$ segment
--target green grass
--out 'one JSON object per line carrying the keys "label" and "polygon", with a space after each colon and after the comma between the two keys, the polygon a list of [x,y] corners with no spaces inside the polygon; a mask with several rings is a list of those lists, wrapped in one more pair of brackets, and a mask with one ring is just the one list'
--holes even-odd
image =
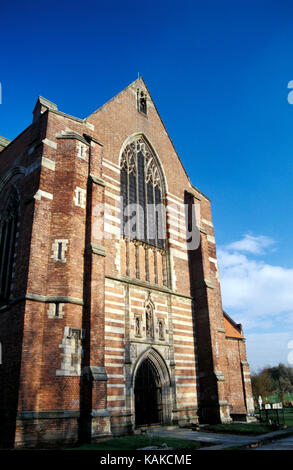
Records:
{"label": "green grass", "polygon": [[174,449],[185,449],[196,450],[202,445],[198,442],[187,440],[172,438],[167,438],[151,436],[132,435],[130,436],[124,436],[120,437],[112,438],[106,441],[101,441],[96,443],[90,444],[86,444],[76,447],[69,449],[72,450],[135,450],[143,447],[161,445],[165,443],[170,447]]}
{"label": "green grass", "polygon": [[[287,426],[293,426],[293,408],[284,408],[284,415],[285,423],[283,423]],[[256,411],[256,416],[259,420],[259,411]],[[282,417],[280,413],[281,418],[282,420]]]}
{"label": "green grass", "polygon": [[280,393],[278,394],[276,393],[266,398],[267,401],[271,403],[282,401],[285,402],[293,401],[293,394],[288,393],[284,393],[281,399],[281,395]]}
{"label": "green grass", "polygon": [[285,419],[285,424],[288,426],[293,426],[293,408],[288,408],[290,409],[284,409]]}
{"label": "green grass", "polygon": [[274,430],[272,426],[264,424],[258,423],[233,423],[229,424],[220,424],[210,425],[207,430],[217,433],[224,433],[250,435],[259,435],[264,434],[270,432]]}
{"label": "green grass", "polygon": [[[277,426],[265,424],[265,423],[258,422],[256,423],[240,423],[222,424],[210,425],[208,428],[209,431],[220,433],[225,433],[249,435],[259,435],[274,431],[278,429]],[[293,408],[285,408],[284,411],[284,415],[285,421],[284,425],[288,427],[293,426]],[[256,416],[259,420],[259,415],[257,412]],[[282,424],[281,415],[280,417],[280,421]]]}

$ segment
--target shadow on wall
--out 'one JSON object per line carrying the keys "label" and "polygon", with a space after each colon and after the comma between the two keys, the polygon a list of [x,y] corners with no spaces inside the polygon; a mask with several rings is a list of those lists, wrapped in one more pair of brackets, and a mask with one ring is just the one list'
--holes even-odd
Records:
{"label": "shadow on wall", "polygon": [[[198,410],[199,423],[216,422],[220,422],[220,416],[215,416],[215,408],[212,406],[218,403],[217,381],[214,372],[214,368],[212,356],[212,345],[209,320],[208,303],[206,288],[204,281],[203,260],[203,253],[202,236],[198,249],[192,249],[188,250],[189,273],[191,290],[190,294],[193,299],[193,319],[195,327],[194,344],[195,357],[197,362],[199,380],[197,380]],[[184,202],[188,209],[185,213],[186,215],[187,243],[188,237],[193,230],[192,224],[196,219],[196,214],[194,206],[194,196],[185,190]]]}
{"label": "shadow on wall", "polygon": [[[14,444],[16,429],[17,411],[23,404],[20,396],[21,380],[20,376],[22,364],[25,366],[25,358],[23,355],[23,339],[25,307],[25,301],[24,296],[26,291],[28,275],[28,271],[27,267],[29,262],[32,232],[32,226],[34,207],[34,198],[27,203],[20,199],[19,210],[19,221],[18,230],[20,235],[17,239],[17,243],[14,247],[15,259],[12,255],[12,260],[16,262],[14,274],[14,292],[6,300],[2,298],[1,303],[1,323],[0,340],[2,344],[2,363],[0,369],[0,447],[12,448]],[[14,175],[9,184],[15,188],[21,193],[24,191],[23,186],[23,175]],[[28,346],[32,345],[34,341],[33,334],[28,339]],[[6,185],[0,196],[6,195],[9,191]],[[33,375],[28,376],[33,380]]]}

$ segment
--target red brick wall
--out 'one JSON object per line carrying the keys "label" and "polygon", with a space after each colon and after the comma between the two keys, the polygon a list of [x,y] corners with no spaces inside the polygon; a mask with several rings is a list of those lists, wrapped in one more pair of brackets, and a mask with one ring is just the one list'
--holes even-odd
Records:
{"label": "red brick wall", "polygon": [[[4,348],[4,364],[0,368],[3,380],[7,377],[6,386],[1,389],[2,410],[8,407],[13,415],[17,412],[81,412],[86,430],[89,412],[94,409],[97,417],[91,422],[91,430],[84,431],[94,436],[110,432],[107,412],[111,414],[112,430],[117,434],[133,426],[133,404],[131,394],[125,395],[125,388],[133,379],[134,363],[129,360],[124,348],[132,342],[136,344],[137,362],[148,342],[134,338],[135,313],[143,313],[146,300],[150,294],[154,304],[155,348],[164,358],[170,372],[172,391],[176,399],[172,404],[172,417],[177,422],[196,417],[196,411],[199,406],[204,419],[229,421],[228,402],[236,409],[243,409],[243,396],[240,384],[240,364],[236,366],[235,345],[225,339],[214,235],[209,200],[191,185],[153,103],[149,97],[147,118],[136,110],[136,87],[147,89],[141,78],[84,121],[41,108],[43,114],[5,150],[1,152],[0,175],[17,166],[28,168],[26,177],[22,174],[13,177],[21,193],[21,214],[14,280],[13,297],[30,296],[1,313],[0,325]],[[120,240],[120,180],[119,157],[126,139],[137,134],[142,134],[157,156],[165,176],[166,190],[168,255]],[[89,366],[105,367],[109,381],[88,382],[86,376],[55,374],[63,368],[67,326],[82,330],[84,335],[81,369],[88,370]],[[37,440],[63,439],[66,426],[72,439],[76,439],[78,432],[77,418],[63,417],[62,422],[52,418],[46,435],[47,421],[26,414],[23,423],[19,414],[16,442],[20,445],[26,433]],[[185,219],[184,206],[186,191],[193,194],[194,202],[200,204],[201,245],[195,252],[188,253],[185,240]],[[66,240],[66,261],[60,262],[53,257],[55,240]],[[158,339],[157,318],[164,318],[166,333],[164,341]],[[85,196],[84,205],[76,205],[76,191],[79,187]],[[61,304],[61,315],[57,318],[52,315],[56,298]],[[79,144],[84,146],[86,153],[84,157],[79,156]],[[227,360],[233,361],[233,374]],[[111,230],[117,233],[116,237],[110,237]],[[12,370],[8,361],[16,365]]]}

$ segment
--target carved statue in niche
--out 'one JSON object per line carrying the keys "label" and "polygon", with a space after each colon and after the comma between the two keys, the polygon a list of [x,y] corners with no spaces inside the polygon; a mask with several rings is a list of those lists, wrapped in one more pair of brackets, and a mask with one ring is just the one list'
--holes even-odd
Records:
{"label": "carved statue in niche", "polygon": [[141,320],[140,316],[136,316],[135,319],[135,335],[137,336],[141,336]]}
{"label": "carved statue in niche", "polygon": [[159,319],[158,321],[159,337],[160,340],[164,340],[164,321],[163,319]]}
{"label": "carved statue in niche", "polygon": [[148,338],[153,338],[153,309],[151,304],[147,304],[146,307],[146,334]]}
{"label": "carved statue in niche", "polygon": [[138,88],[137,92],[138,106],[139,111],[145,114],[147,114],[147,97],[146,93],[141,90],[141,92]]}

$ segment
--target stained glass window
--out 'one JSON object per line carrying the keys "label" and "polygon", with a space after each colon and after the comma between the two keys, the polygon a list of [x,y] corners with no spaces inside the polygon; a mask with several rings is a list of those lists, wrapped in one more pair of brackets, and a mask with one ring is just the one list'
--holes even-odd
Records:
{"label": "stained glass window", "polygon": [[162,192],[162,178],[160,170],[155,157],[147,144],[143,138],[140,137],[126,147],[122,155],[120,168],[121,196],[122,201],[121,206],[122,213],[121,218],[122,225],[121,230],[122,234],[130,239],[142,241],[154,246],[164,249],[165,245],[164,212]]}

